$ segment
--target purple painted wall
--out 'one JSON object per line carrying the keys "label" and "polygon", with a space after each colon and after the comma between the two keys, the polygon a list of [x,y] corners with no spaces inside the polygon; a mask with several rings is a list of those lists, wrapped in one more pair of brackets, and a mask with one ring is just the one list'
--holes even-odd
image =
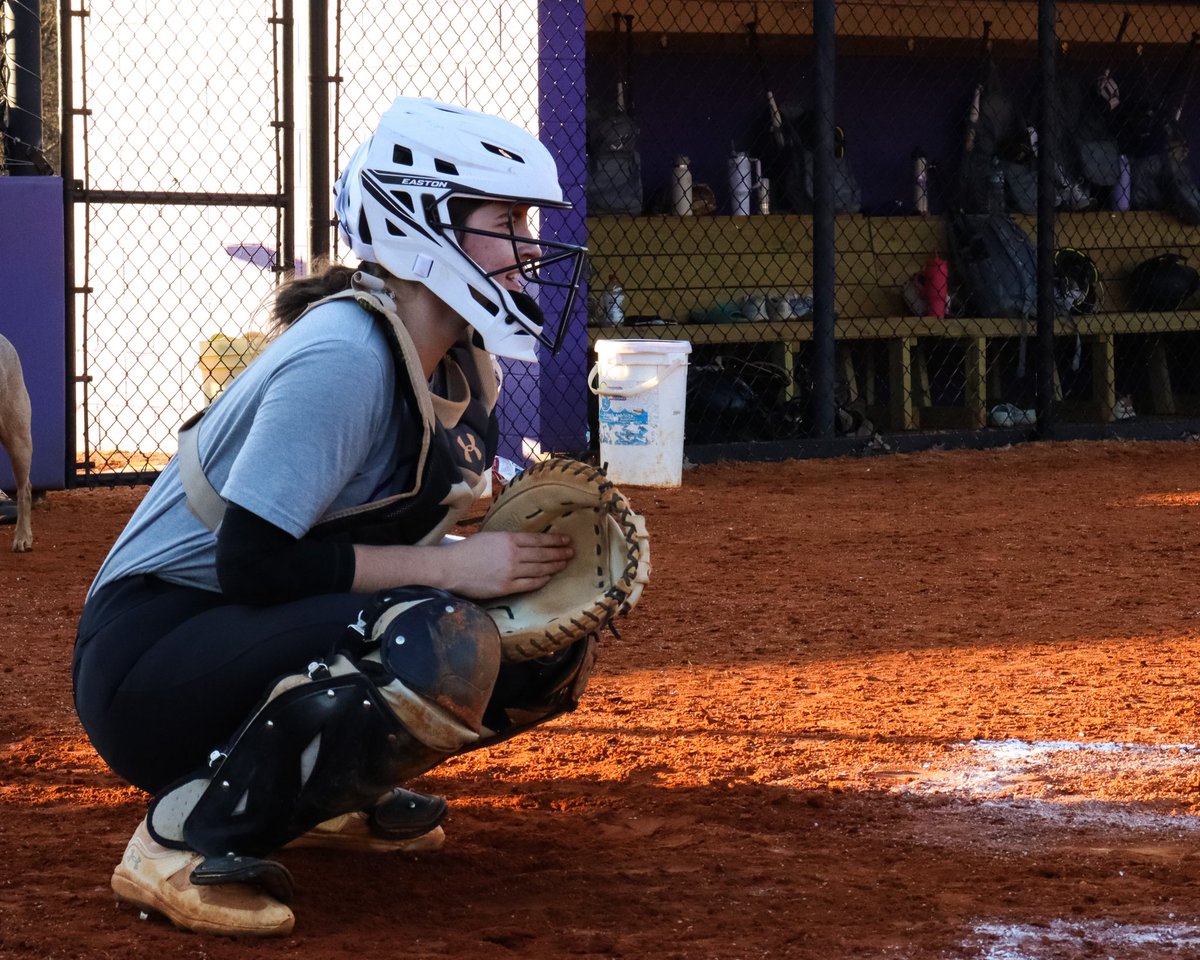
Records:
{"label": "purple painted wall", "polygon": [[[62,489],[65,485],[65,418],[66,396],[63,187],[61,178],[53,177],[0,177],[0,332],[14,344],[21,358],[24,375],[31,400],[34,450],[31,481],[36,488]],[[0,489],[13,490],[13,479],[8,456],[0,456]]]}
{"label": "purple painted wall", "polygon": [[[539,0],[539,119],[542,139],[556,159],[566,200],[575,205],[571,211],[543,213],[542,234],[547,238],[571,243],[586,244],[585,207],[586,158],[584,16],[583,0]],[[586,372],[589,363],[586,332],[586,290],[581,290],[572,310],[565,342],[556,357],[543,348],[537,368],[518,362],[504,362],[505,384],[500,403],[501,455],[520,463],[525,459],[520,445],[523,437],[537,438],[544,449],[557,452],[580,452],[586,446]],[[563,293],[553,290],[540,290],[539,303],[548,318],[558,318],[566,302]]]}

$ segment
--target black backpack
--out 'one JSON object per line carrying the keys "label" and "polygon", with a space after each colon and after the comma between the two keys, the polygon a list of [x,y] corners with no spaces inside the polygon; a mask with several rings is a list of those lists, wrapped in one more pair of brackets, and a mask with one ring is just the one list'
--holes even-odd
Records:
{"label": "black backpack", "polygon": [[1131,273],[1128,282],[1130,304],[1135,310],[1150,311],[1171,311],[1179,309],[1200,285],[1200,273],[1189,265],[1183,256],[1176,254],[1163,254],[1140,263]]}

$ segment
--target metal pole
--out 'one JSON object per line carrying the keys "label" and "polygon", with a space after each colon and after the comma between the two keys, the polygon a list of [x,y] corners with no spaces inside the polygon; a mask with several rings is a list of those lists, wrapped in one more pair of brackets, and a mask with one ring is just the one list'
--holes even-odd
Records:
{"label": "metal pole", "polygon": [[309,0],[310,115],[309,120],[309,158],[310,198],[309,255],[311,261],[330,255],[330,222],[329,99],[330,74],[328,44],[328,17],[327,0]]}
{"label": "metal pole", "polygon": [[64,251],[64,301],[65,387],[64,486],[71,487],[75,484],[78,459],[76,444],[76,383],[75,278],[74,203],[76,183],[74,177],[74,104],[73,23],[72,0],[60,0],[59,15],[60,163],[63,189]]}
{"label": "metal pole", "polygon": [[36,162],[41,157],[43,145],[40,11],[38,2],[19,2],[11,4],[13,29],[11,35],[14,47],[14,100],[10,112],[9,135],[17,144],[16,157],[9,156],[8,166],[10,175],[39,175],[45,173],[44,164]]}
{"label": "metal pole", "polygon": [[818,0],[814,5],[816,148],[814,154],[813,193],[814,197],[813,260],[814,329],[813,333],[814,365],[813,415],[817,436],[830,439],[835,433],[834,383],[835,379],[835,225],[833,192],[835,85],[835,36],[836,0]]}
{"label": "metal pole", "polygon": [[1038,40],[1041,98],[1038,170],[1037,273],[1037,336],[1036,399],[1037,433],[1045,439],[1053,435],[1055,415],[1055,376],[1054,329],[1056,308],[1054,290],[1055,212],[1055,169],[1057,162],[1056,150],[1062,121],[1056,79],[1058,50],[1055,0],[1038,0]]}
{"label": "metal pole", "polygon": [[295,137],[294,80],[294,11],[293,0],[282,0],[282,38],[281,43],[283,92],[281,97],[283,138],[282,143],[282,191],[286,206],[284,210],[281,247],[276,256],[276,264],[285,274],[295,270],[295,243],[297,212],[295,207]]}

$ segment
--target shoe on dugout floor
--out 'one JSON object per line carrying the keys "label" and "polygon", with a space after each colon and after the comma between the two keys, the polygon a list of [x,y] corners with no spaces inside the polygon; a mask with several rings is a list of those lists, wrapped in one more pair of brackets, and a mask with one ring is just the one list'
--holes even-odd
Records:
{"label": "shoe on dugout floor", "polygon": [[204,861],[204,857],[192,851],[167,849],[152,839],[143,820],[134,833],[112,875],[111,886],[118,899],[164,916],[178,927],[198,932],[238,936],[278,936],[290,933],[294,925],[294,915],[288,907],[253,885],[242,883],[199,886],[191,881],[192,871]]}
{"label": "shoe on dugout floor", "polygon": [[350,852],[429,852],[442,849],[446,835],[440,824],[448,811],[445,798],[423,795],[397,787],[392,793],[369,812],[353,812],[327,820],[288,844],[288,848],[303,847],[334,849]]}

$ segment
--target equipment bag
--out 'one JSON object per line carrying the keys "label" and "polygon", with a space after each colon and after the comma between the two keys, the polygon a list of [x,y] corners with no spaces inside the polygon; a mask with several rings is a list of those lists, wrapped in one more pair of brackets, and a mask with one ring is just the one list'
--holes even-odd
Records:
{"label": "equipment bag", "polygon": [[587,195],[589,213],[639,215],[643,208],[643,189],[640,153],[637,148],[638,129],[632,118],[625,114],[618,113],[598,120],[593,124],[589,139],[589,171]]}
{"label": "equipment bag", "polygon": [[1183,256],[1178,254],[1163,254],[1145,261],[1134,268],[1129,277],[1128,286],[1130,304],[1135,310],[1154,311],[1171,311],[1179,309],[1200,287],[1200,273],[1188,264]]}
{"label": "equipment bag", "polygon": [[[789,105],[781,105],[774,114],[769,108],[760,120],[751,139],[762,160],[763,176],[770,180],[772,209],[782,213],[811,214],[814,209],[814,189],[815,113]],[[860,186],[846,156],[844,129],[835,126],[832,178],[834,211],[839,214],[860,212],[862,204]]]}
{"label": "equipment bag", "polygon": [[[846,137],[842,127],[838,126],[834,128],[834,160],[832,172],[834,213],[858,213],[861,209],[861,188],[846,158]],[[795,119],[803,152],[805,172],[805,193],[810,212],[815,195],[813,187],[814,156],[816,147],[816,113],[810,110],[802,113]]]}
{"label": "equipment bag", "polygon": [[973,213],[1036,212],[1037,172],[1029,125],[1014,99],[1007,93],[991,55],[987,52],[970,104],[964,147],[959,169],[959,198],[962,209]]}
{"label": "equipment bag", "polygon": [[594,213],[635,215],[643,212],[644,203],[641,158],[638,148],[639,129],[632,116],[632,94],[628,79],[629,63],[632,47],[632,16],[613,13],[617,74],[615,111],[588,117],[588,172],[587,199],[589,211]]}
{"label": "equipment bag", "polygon": [[948,219],[948,238],[952,265],[966,298],[965,313],[985,317],[1018,317],[1027,319],[1036,313],[1037,299],[1036,249],[1027,234],[1008,217],[1003,215],[955,213]]}

